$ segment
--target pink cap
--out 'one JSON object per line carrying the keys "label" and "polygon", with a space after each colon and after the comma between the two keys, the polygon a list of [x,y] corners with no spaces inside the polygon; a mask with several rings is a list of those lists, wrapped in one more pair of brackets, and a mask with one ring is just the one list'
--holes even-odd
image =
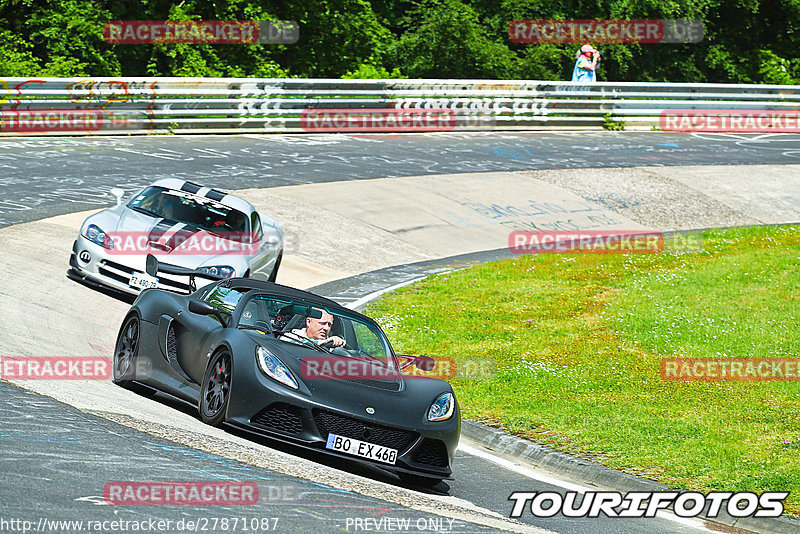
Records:
{"label": "pink cap", "polygon": [[583,54],[592,53],[596,53],[597,51],[592,45],[586,44],[581,47],[580,52]]}

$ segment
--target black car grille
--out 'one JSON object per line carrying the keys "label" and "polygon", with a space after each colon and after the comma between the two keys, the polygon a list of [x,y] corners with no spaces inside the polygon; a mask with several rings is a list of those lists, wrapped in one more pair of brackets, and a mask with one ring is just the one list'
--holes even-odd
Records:
{"label": "black car grille", "polygon": [[175,332],[174,328],[171,324],[168,330],[166,342],[167,354],[168,360],[173,362],[177,361],[177,344]]}
{"label": "black car grille", "polygon": [[[136,272],[140,273],[144,272],[137,269],[133,269],[127,266],[110,260],[105,259],[100,261],[100,264],[104,266],[108,266],[109,268],[128,273]],[[128,275],[128,279],[131,277]]]}
{"label": "black car grille", "polygon": [[[110,260],[105,259],[100,261],[98,268],[99,273],[122,283],[128,284],[130,281],[130,273],[135,272],[140,274],[144,272]],[[163,276],[159,276],[159,283],[163,286],[176,289],[190,293],[192,288],[187,284],[179,282]],[[112,269],[126,273],[125,275],[109,270]]]}
{"label": "black car grille", "polygon": [[124,284],[128,284],[130,280],[130,276],[126,277],[120,275],[102,267],[99,267],[98,270],[99,274],[113,279]]}
{"label": "black car grille", "polygon": [[414,463],[437,467],[448,467],[448,457],[445,445],[442,441],[434,439],[425,438],[420,445],[415,448],[412,454],[411,458]]}
{"label": "black car grille", "polygon": [[402,452],[418,438],[418,433],[364,422],[323,410],[313,409],[314,420],[323,437],[327,438],[328,433],[365,441],[396,449]]}
{"label": "black car grille", "polygon": [[399,391],[400,387],[400,382],[393,380],[385,380],[363,379],[351,379],[348,381],[355,383],[368,387],[390,391]]}
{"label": "black car grille", "polygon": [[[378,379],[370,378],[358,378],[346,376],[337,376],[328,374],[323,371],[320,374],[325,377],[336,380],[344,380],[364,386],[389,391],[399,391],[400,388],[399,375],[389,375],[385,378]],[[290,327],[285,328],[290,330]],[[390,378],[391,376],[395,378]]]}
{"label": "black car grille", "polygon": [[283,403],[276,403],[267,407],[251,418],[251,423],[268,429],[290,434],[299,434],[303,429],[302,421],[297,408]]}

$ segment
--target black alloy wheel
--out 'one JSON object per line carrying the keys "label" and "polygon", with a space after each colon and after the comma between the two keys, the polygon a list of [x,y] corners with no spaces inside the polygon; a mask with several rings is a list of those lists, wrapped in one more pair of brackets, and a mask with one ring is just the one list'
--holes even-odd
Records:
{"label": "black alloy wheel", "polygon": [[115,348],[113,363],[113,382],[124,387],[130,387],[135,377],[136,358],[138,354],[140,335],[140,321],[137,315],[133,315],[125,321],[119,333]]}
{"label": "black alloy wheel", "polygon": [[224,419],[229,401],[232,373],[232,362],[230,354],[225,348],[217,353],[206,370],[201,392],[200,409],[201,420],[206,423],[217,427]]}

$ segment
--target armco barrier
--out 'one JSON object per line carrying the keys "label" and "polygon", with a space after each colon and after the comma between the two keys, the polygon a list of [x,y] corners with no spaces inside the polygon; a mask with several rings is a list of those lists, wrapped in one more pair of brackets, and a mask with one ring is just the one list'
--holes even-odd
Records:
{"label": "armco barrier", "polygon": [[0,78],[0,135],[26,135],[184,133],[294,133],[314,131],[403,131],[600,129],[606,120],[624,121],[627,129],[657,129],[661,113],[670,110],[756,110],[795,111],[800,103],[800,86],[603,82],[588,85],[569,82],[534,81],[440,80],[249,79],[174,78]]}

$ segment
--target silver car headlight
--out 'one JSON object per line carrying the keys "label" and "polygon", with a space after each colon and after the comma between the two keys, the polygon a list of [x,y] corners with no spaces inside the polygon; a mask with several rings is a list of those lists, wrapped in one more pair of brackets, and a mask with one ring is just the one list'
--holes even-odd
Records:
{"label": "silver car headlight", "polygon": [[198,270],[204,272],[214,275],[219,276],[226,278],[231,278],[235,274],[235,270],[233,267],[225,265],[220,265],[218,266],[210,266],[198,267]]}
{"label": "silver car headlight", "polygon": [[89,224],[82,234],[86,239],[107,249],[114,249],[114,244],[110,236],[107,234],[95,224]]}
{"label": "silver car headlight", "polygon": [[440,395],[431,405],[428,412],[428,420],[433,422],[446,420],[453,416],[455,406],[455,399],[453,394],[448,392]]}
{"label": "silver car headlight", "polygon": [[263,372],[273,379],[291,388],[298,389],[298,383],[290,371],[282,361],[264,347],[258,346],[256,349],[256,356],[259,366]]}

